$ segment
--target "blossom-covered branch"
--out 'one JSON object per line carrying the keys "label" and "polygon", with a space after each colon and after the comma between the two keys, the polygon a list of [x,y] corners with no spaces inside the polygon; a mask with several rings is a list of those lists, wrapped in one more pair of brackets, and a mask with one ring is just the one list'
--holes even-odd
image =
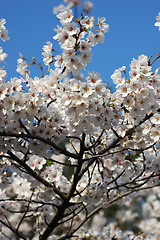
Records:
{"label": "blossom-covered branch", "polygon": [[[159,188],[160,180],[160,80],[159,69],[154,69],[154,62],[159,59],[159,53],[153,61],[143,54],[132,60],[128,77],[124,66],[114,71],[111,77],[116,86],[116,90],[113,94],[103,82],[99,73],[91,71],[82,76],[88,65],[92,60],[92,48],[99,43],[103,43],[109,28],[105,18],[101,17],[96,20],[94,16],[87,16],[93,8],[93,4],[87,0],[79,17],[78,16],[78,7],[82,2],[78,0],[66,0],[66,5],[60,5],[54,10],[60,23],[55,30],[56,34],[53,39],[59,42],[62,53],[53,48],[53,43],[49,41],[43,47],[43,63],[48,66],[48,75],[44,73],[42,65],[37,63],[34,57],[30,61],[21,54],[18,60],[17,71],[23,76],[19,78],[14,77],[6,81],[7,74],[4,67],[0,68],[0,208],[0,239],[6,240],[27,239],[37,240],[68,239],[73,238],[77,240],[82,239],[138,239],[134,230],[130,232],[117,230],[118,222],[113,226],[109,222],[97,232],[90,229],[95,217],[103,218],[99,213],[102,209],[107,215],[107,209],[114,217],[119,210],[111,209],[114,204],[121,208],[131,206],[141,197],[142,201],[148,200],[148,209],[150,209],[151,201],[147,194],[149,190],[154,192],[154,210],[160,197],[154,189]],[[6,19],[0,19],[0,38],[4,41],[9,40],[8,33],[5,27]],[[30,77],[31,65],[36,65],[40,70],[41,76]],[[0,46],[0,63],[8,56]],[[149,239],[152,233],[147,230],[146,235],[141,234],[139,239]],[[144,231],[143,220],[138,228]],[[159,27],[159,15],[155,25]],[[155,210],[154,215],[158,219]],[[154,233],[154,239],[158,236]],[[76,16],[73,15],[75,9]]]}

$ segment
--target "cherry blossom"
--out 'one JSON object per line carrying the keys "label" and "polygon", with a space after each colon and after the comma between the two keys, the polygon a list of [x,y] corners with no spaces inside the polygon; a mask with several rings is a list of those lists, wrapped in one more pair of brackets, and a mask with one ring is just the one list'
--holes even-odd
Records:
{"label": "cherry blossom", "polygon": [[7,56],[7,54],[3,52],[3,48],[1,47],[0,47],[0,62],[3,61],[4,61],[4,60]]}
{"label": "cherry blossom", "polygon": [[6,22],[6,20],[4,19],[0,19],[0,37],[5,43],[5,41],[10,39],[10,37],[8,35],[8,31],[5,27],[4,25]]}
{"label": "cherry blossom", "polygon": [[43,46],[43,48],[44,52],[42,53],[43,57],[44,64],[48,66],[49,66],[52,61],[52,52],[51,54],[52,48],[52,43],[48,41],[47,44],[48,45]]}
{"label": "cherry blossom", "polygon": [[[60,5],[55,11],[61,25],[55,29],[56,35],[52,38],[60,43],[60,53],[53,49],[53,43],[49,41],[44,45],[42,54],[44,64],[49,66],[48,74],[44,74],[42,65],[37,63],[34,57],[30,62],[21,53],[17,63],[17,71],[23,76],[19,78],[12,77],[9,81],[5,80],[7,74],[5,69],[0,68],[0,219],[0,239],[31,239],[35,240],[56,239],[122,239],[159,239],[159,203],[160,143],[160,80],[159,69],[154,69],[153,63],[158,59],[160,54],[151,62],[149,57],[142,54],[132,60],[128,75],[125,65],[113,71],[111,78],[116,85],[116,89],[113,94],[103,81],[100,74],[92,70],[81,77],[92,58],[92,47],[104,42],[105,35],[110,29],[104,17],[99,18],[96,24],[96,18],[83,15],[74,17],[71,8],[79,5],[81,1],[65,0],[66,5]],[[5,27],[6,19],[0,19],[0,36],[3,41],[9,40],[8,31]],[[31,78],[29,74],[32,65],[36,65],[40,70],[41,75]],[[0,61],[3,62],[7,55],[0,46]],[[89,2],[86,2],[85,11],[89,12],[92,6]],[[129,227],[127,221],[132,223]]]}
{"label": "cherry blossom", "polygon": [[90,1],[85,1],[84,6],[84,11],[88,14],[92,11],[93,7],[93,3]]}
{"label": "cherry blossom", "polygon": [[158,26],[159,28],[159,32],[160,30],[160,11],[158,15],[156,18],[157,22],[156,21],[155,26]]}

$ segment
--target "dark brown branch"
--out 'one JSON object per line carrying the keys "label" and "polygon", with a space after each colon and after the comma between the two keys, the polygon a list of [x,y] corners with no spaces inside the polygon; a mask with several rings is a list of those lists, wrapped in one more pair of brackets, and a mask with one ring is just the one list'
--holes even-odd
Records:
{"label": "dark brown branch", "polygon": [[60,162],[56,160],[45,158],[45,159],[50,161],[64,166],[73,167],[77,167],[79,165],[73,164],[69,164],[61,162]]}
{"label": "dark brown branch", "polygon": [[23,133],[14,133],[0,132],[0,136],[9,137],[19,138],[26,139],[35,139],[40,141],[49,145],[58,151],[66,156],[71,157],[75,159],[77,159],[77,154],[72,153],[67,151],[66,149],[61,147],[53,142],[52,140],[46,139],[37,135],[30,134],[26,134],[22,132]]}
{"label": "dark brown branch", "polygon": [[27,172],[30,175],[38,181],[40,182],[47,187],[52,188],[56,194],[62,198],[62,199],[66,199],[66,196],[52,184],[48,182],[43,178],[40,176],[34,171],[24,162],[22,161],[15,155],[9,150],[8,149],[8,153],[10,157],[13,161],[15,161],[23,167],[24,167],[24,168]]}
{"label": "dark brown branch", "polygon": [[91,146],[87,147],[85,147],[85,151],[91,150],[92,148],[96,147],[96,145],[100,144],[101,140],[101,138],[105,130],[104,131],[104,128],[99,136]]}
{"label": "dark brown branch", "polygon": [[49,237],[53,230],[57,227],[59,222],[62,218],[65,211],[69,206],[70,204],[69,205],[69,200],[65,200],[58,208],[58,210],[56,214],[48,225],[46,229],[40,237],[40,240],[45,240]]}
{"label": "dark brown branch", "polygon": [[[20,226],[25,218],[27,213],[28,213],[31,202],[29,202],[28,201],[27,207],[24,214],[23,215],[18,224],[16,231],[19,231],[17,230],[21,227]],[[30,197],[30,201],[31,201],[33,195],[34,193],[34,189]]]}
{"label": "dark brown branch", "polygon": [[[73,212],[69,214],[71,215],[71,214],[74,216],[71,216],[63,221],[60,221],[59,224],[60,225],[69,221],[70,220],[74,219],[72,218],[74,217],[84,210],[85,208],[83,205],[82,208],[76,212],[77,209],[72,211]],[[80,205],[80,207],[81,207],[81,206]],[[78,206],[78,208],[79,208],[79,207]]]}
{"label": "dark brown branch", "polygon": [[68,196],[69,199],[73,196],[74,192],[76,189],[77,184],[81,177],[79,177],[80,171],[81,173],[82,164],[83,164],[82,160],[84,152],[85,137],[85,133],[83,133],[82,138],[80,145],[80,151],[78,155],[79,156],[78,159],[78,168],[77,166],[76,171],[74,175],[72,184],[69,191]]}
{"label": "dark brown branch", "polygon": [[24,129],[27,134],[30,134],[29,130],[27,129],[19,117],[19,122],[21,127]]}
{"label": "dark brown branch", "polygon": [[[113,141],[109,146],[98,153],[97,156],[101,156],[106,153],[111,149],[117,147],[117,144],[126,137],[131,136],[135,132],[135,128],[136,128],[142,124],[146,121],[150,119],[153,115],[154,117],[154,113],[150,113],[149,116],[147,113],[146,117],[143,118],[138,124],[134,125],[131,129],[127,130],[125,135],[122,137],[120,136],[116,138],[118,139],[113,140]],[[93,158],[91,158],[88,164],[81,172],[81,176],[83,176],[83,175],[87,170],[93,163],[93,162],[98,158],[93,156]],[[157,112],[160,112],[160,109],[158,109]]]}
{"label": "dark brown branch", "polygon": [[[89,219],[94,215],[100,211],[103,207],[103,205],[100,206],[95,209],[84,219],[74,228],[76,229],[73,229],[69,236],[65,236],[59,239],[60,240],[66,239],[70,239],[77,230],[80,229],[81,226]],[[159,183],[154,185],[148,186],[147,186],[136,189],[129,191],[121,195],[119,195],[109,202],[108,205],[110,205],[126,196],[130,195],[130,194],[135,192],[140,191],[147,189],[153,188],[158,186],[160,185]]]}
{"label": "dark brown branch", "polygon": [[85,161],[89,161],[93,159],[94,158],[96,159],[100,157],[104,157],[110,155],[111,155],[125,151],[131,151],[142,152],[151,148],[155,146],[154,145],[158,142],[154,142],[154,143],[145,148],[129,148],[131,147],[121,149],[114,151],[109,151],[108,153],[102,154],[91,155],[91,157],[85,158],[83,159],[84,163]]}
{"label": "dark brown branch", "polygon": [[160,52],[159,52],[154,60],[150,63],[150,60],[152,56],[148,59],[148,66],[151,66],[159,57],[160,59]]}
{"label": "dark brown branch", "polygon": [[8,199],[0,199],[0,202],[8,202],[6,201],[11,202],[22,202],[33,203],[40,204],[40,206],[36,206],[39,207],[42,205],[44,206],[45,205],[50,205],[54,207],[58,207],[58,205],[56,205],[50,202],[46,202],[34,200],[25,199],[13,198],[15,199],[12,198]]}
{"label": "dark brown branch", "polygon": [[84,152],[85,134],[86,133],[83,133],[80,145],[80,151],[79,151],[77,159],[78,159],[78,165],[74,174],[73,180],[68,193],[66,197],[63,201],[61,205],[58,208],[58,210],[56,214],[48,225],[46,229],[42,235],[41,234],[40,240],[45,240],[49,237],[51,233],[59,224],[59,222],[63,217],[65,211],[70,205],[70,203],[69,202],[73,195],[77,185],[78,181],[80,180],[79,175],[80,172],[82,167],[83,162],[82,161],[83,156]]}
{"label": "dark brown branch", "polygon": [[1,224],[5,226],[12,231],[17,237],[21,239],[26,240],[26,238],[24,237],[16,230],[9,224],[6,223],[0,219],[0,223],[3,223]]}

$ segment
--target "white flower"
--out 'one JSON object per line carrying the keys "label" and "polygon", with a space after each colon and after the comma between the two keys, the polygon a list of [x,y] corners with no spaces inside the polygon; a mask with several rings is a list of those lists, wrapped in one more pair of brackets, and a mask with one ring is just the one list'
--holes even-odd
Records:
{"label": "white flower", "polygon": [[0,47],[0,62],[3,61],[4,61],[4,60],[7,56],[7,54],[3,52],[3,48],[1,47]]}
{"label": "white flower", "polygon": [[9,110],[13,110],[14,108],[14,99],[13,95],[11,95],[7,96],[7,97],[3,99],[4,105],[5,108]]}
{"label": "white flower", "polygon": [[65,8],[63,4],[61,4],[58,6],[53,8],[53,12],[54,14],[58,14],[58,13],[63,11]]}
{"label": "white flower", "polygon": [[6,20],[4,19],[0,19],[0,38],[4,41],[9,40],[10,39],[8,35],[8,29],[7,31],[4,25],[6,22]]}
{"label": "white flower", "polygon": [[4,99],[7,92],[7,89],[5,85],[4,84],[0,84],[0,100],[3,100]]}
{"label": "white flower", "polygon": [[44,52],[42,53],[43,57],[43,61],[45,65],[49,66],[52,61],[52,53],[48,52]]}
{"label": "white flower", "polygon": [[84,11],[88,14],[92,11],[93,7],[93,3],[89,1],[86,1],[84,4]]}
{"label": "white flower", "polygon": [[47,52],[51,52],[52,50],[52,43],[48,41],[46,46],[45,44],[42,49],[43,49],[43,51]]}
{"label": "white flower", "polygon": [[19,176],[16,176],[12,184],[12,186],[14,190],[15,194],[16,194],[21,197],[28,198],[30,196],[31,192],[30,187],[31,183],[26,180],[28,179],[25,179]]}
{"label": "white flower", "polygon": [[121,73],[122,72],[118,69],[117,68],[111,76],[111,78],[113,81],[117,86],[117,87],[123,85],[124,85],[125,81],[125,80],[126,79],[122,78]]}
{"label": "white flower", "polygon": [[103,33],[108,32],[109,32],[109,25],[106,23],[105,22],[106,18],[102,17],[100,18],[98,18],[98,24],[101,32],[102,30]]}
{"label": "white flower", "polygon": [[64,41],[64,42],[61,46],[62,49],[67,50],[73,50],[73,49],[75,45],[76,39],[72,37],[69,37],[68,39]]}
{"label": "white flower", "polygon": [[125,97],[128,95],[129,89],[127,86],[128,85],[120,85],[120,87],[118,89],[120,94],[121,94]]}
{"label": "white flower", "polygon": [[135,102],[134,103],[134,99],[133,96],[129,95],[128,95],[124,98],[123,105],[128,107],[133,106]]}
{"label": "white flower", "polygon": [[7,30],[3,28],[3,29],[0,30],[0,37],[5,43],[5,41],[10,39],[10,37],[8,35],[8,30]]}
{"label": "white flower", "polygon": [[95,34],[94,38],[96,39],[96,42],[104,43],[104,38],[105,38],[103,33],[102,32],[98,32],[100,33]]}
{"label": "white flower", "polygon": [[157,128],[153,127],[150,132],[150,138],[153,139],[154,142],[158,141],[160,137],[160,132]]}
{"label": "white flower", "polygon": [[54,29],[54,31],[58,34],[54,36],[53,39],[56,40],[58,39],[60,42],[59,36],[63,29],[63,28],[58,25],[57,24],[57,29]]}
{"label": "white flower", "polygon": [[0,30],[3,28],[5,28],[4,23],[5,25],[6,21],[5,19],[0,19]]}
{"label": "white flower", "polygon": [[69,10],[61,12],[61,13],[57,15],[57,18],[59,18],[62,25],[64,25],[69,22],[71,22],[73,18],[73,14],[71,9],[69,9]]}
{"label": "white flower", "polygon": [[70,35],[78,34],[80,30],[77,26],[78,25],[74,22],[69,22],[65,24],[64,27],[65,31]]}
{"label": "white flower", "polygon": [[87,78],[86,77],[87,83],[91,84],[90,83],[94,84],[98,82],[101,82],[103,80],[100,78],[100,74],[98,73],[96,73],[93,71],[92,70]]}
{"label": "white flower", "polygon": [[149,132],[151,128],[151,124],[150,121],[147,121],[143,124],[143,128],[142,133],[145,135]]}
{"label": "white flower", "polygon": [[68,33],[68,32],[63,29],[61,33],[59,34],[58,39],[61,43],[61,44],[66,43],[64,42],[70,38],[70,37]]}
{"label": "white flower", "polygon": [[159,27],[159,32],[160,30],[160,11],[158,15],[156,18],[157,21],[154,25]]}
{"label": "white flower", "polygon": [[44,52],[42,53],[43,57],[44,64],[48,66],[50,66],[50,64],[52,61],[52,52],[51,54],[52,48],[52,43],[48,41],[46,46],[45,44],[42,49],[43,49]]}
{"label": "white flower", "polygon": [[4,70],[0,68],[0,81],[3,81],[5,77],[6,79],[7,75],[6,70]]}
{"label": "white flower", "polygon": [[[23,76],[25,76],[29,74],[31,72],[27,69],[28,65],[26,61],[22,61],[21,63],[18,63],[16,71],[22,75]],[[18,58],[17,62],[20,62]]]}
{"label": "white flower", "polygon": [[160,124],[160,114],[159,113],[155,113],[153,117],[151,118],[151,122],[154,124]]}
{"label": "white flower", "polygon": [[56,68],[58,67],[62,67],[63,63],[63,55],[58,55],[53,58],[57,61],[54,63],[54,64]]}
{"label": "white flower", "polygon": [[80,43],[80,46],[79,51],[85,53],[92,51],[91,50],[91,45],[85,41],[83,39]]}
{"label": "white flower", "polygon": [[17,92],[18,90],[18,92],[22,89],[22,85],[20,84],[22,83],[21,79],[16,78],[14,77],[15,78],[11,78],[10,82],[7,82],[7,86],[9,91],[11,92],[9,93]]}
{"label": "white flower", "polygon": [[80,21],[81,25],[87,29],[92,29],[94,25],[95,18],[93,16],[91,17],[85,16],[85,18]]}
{"label": "white flower", "polygon": [[34,169],[38,169],[38,170],[42,169],[43,165],[47,162],[46,161],[44,158],[40,157],[37,155],[32,155],[28,161],[27,163],[34,171]]}
{"label": "white flower", "polygon": [[91,57],[93,54],[89,52],[87,52],[83,54],[80,54],[79,58],[80,60],[80,62],[82,62],[84,66],[87,66],[90,61],[91,63],[92,58],[91,60]]}

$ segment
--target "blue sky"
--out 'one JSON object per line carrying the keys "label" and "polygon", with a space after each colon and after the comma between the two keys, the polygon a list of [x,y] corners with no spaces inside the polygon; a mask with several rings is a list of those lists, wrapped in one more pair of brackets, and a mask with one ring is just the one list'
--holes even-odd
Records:
{"label": "blue sky", "polygon": [[[111,75],[116,68],[126,65],[128,70],[132,58],[137,58],[141,53],[149,56],[153,55],[155,58],[160,49],[160,31],[153,25],[156,21],[156,17],[160,11],[160,0],[104,0],[92,0],[94,8],[91,14],[97,18],[100,17],[106,17],[107,22],[110,26],[110,32],[106,34],[105,42],[104,44],[100,44],[93,48],[93,61],[88,66],[87,71],[96,71],[100,73],[104,82],[107,82],[112,89],[114,88],[110,78]],[[20,75],[16,72],[17,59],[19,58],[19,53],[23,53],[24,57],[31,59],[34,55],[38,62],[42,62],[42,48],[46,41],[52,41],[55,49],[58,48],[57,43],[52,39],[55,34],[53,30],[58,23],[57,19],[52,12],[54,7],[64,2],[60,0],[0,0],[0,18],[5,18],[7,22],[6,27],[9,31],[10,40],[4,43],[1,41],[0,45],[8,55],[5,61],[7,63],[6,67],[9,78]],[[37,70],[33,70],[31,76],[33,77],[36,75],[40,76],[40,72]],[[153,67],[160,67],[160,58]],[[47,74],[47,67],[43,67],[46,74]]]}

